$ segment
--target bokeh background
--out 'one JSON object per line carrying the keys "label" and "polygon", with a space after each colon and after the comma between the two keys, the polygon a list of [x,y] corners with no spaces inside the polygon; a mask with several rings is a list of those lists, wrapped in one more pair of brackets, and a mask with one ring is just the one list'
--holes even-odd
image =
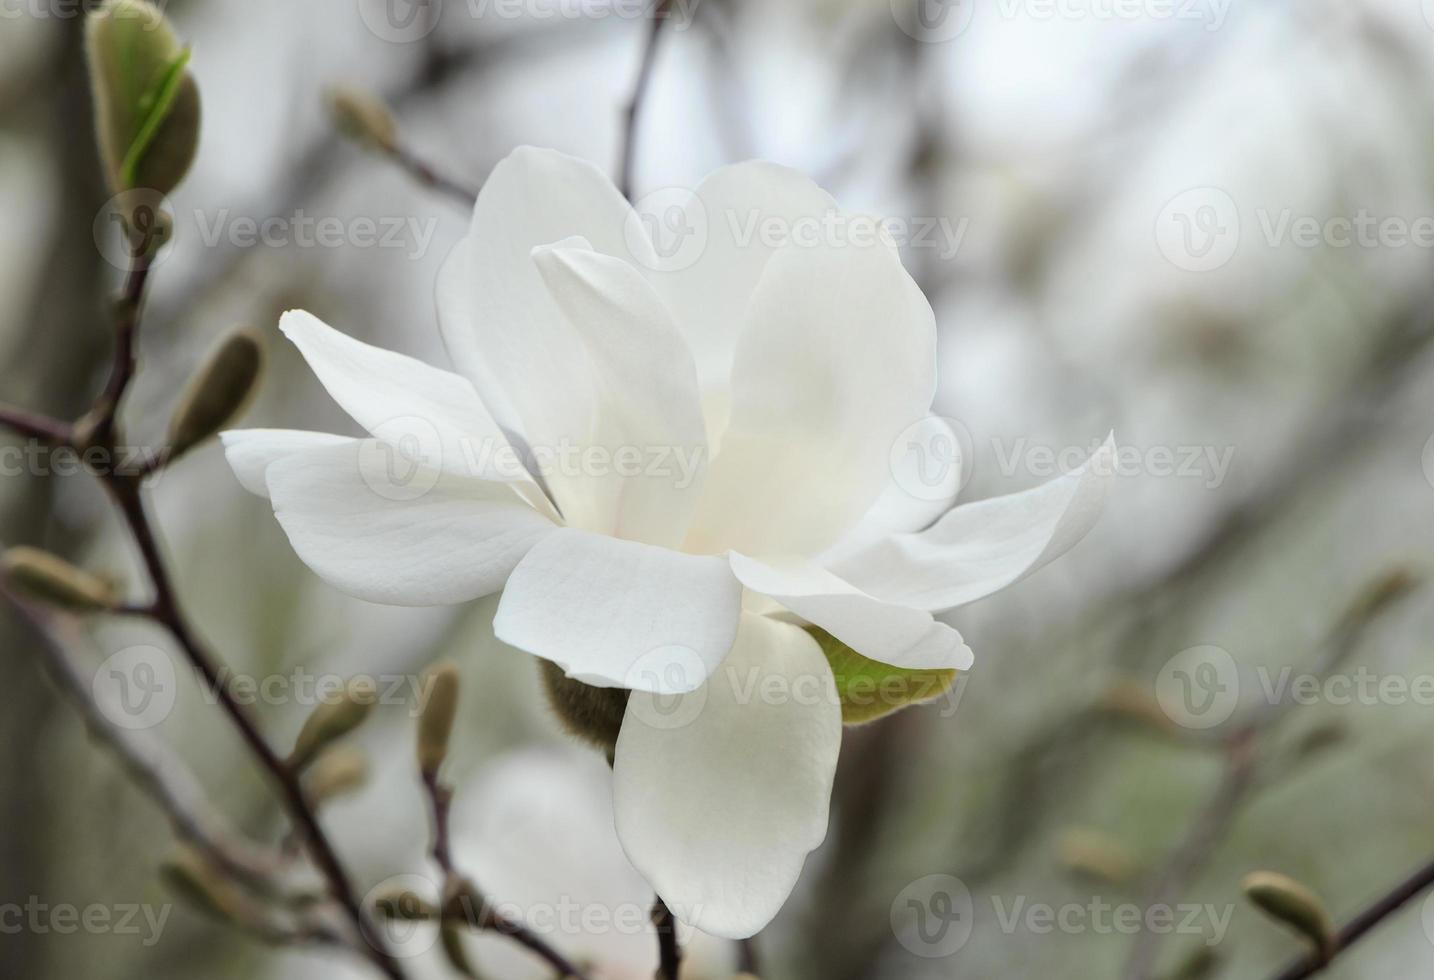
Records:
{"label": "bokeh background", "polygon": [[[978,658],[952,698],[847,733],[828,843],[811,858],[796,897],[758,941],[764,978],[1267,977],[1302,947],[1240,900],[1240,876],[1261,867],[1298,876],[1343,920],[1434,852],[1434,702],[1407,692],[1343,697],[1329,684],[1261,727],[1253,777],[1221,737],[1264,713],[1284,669],[1429,683],[1434,610],[1423,587],[1434,509],[1434,2],[1003,0],[928,5],[921,23],[903,0],[690,0],[662,40],[634,151],[637,195],[689,187],[721,163],[761,156],[808,171],[845,205],[929,229],[904,255],[938,314],[942,382],[936,410],[963,425],[970,500],[1025,488],[1050,477],[1048,454],[1074,462],[1113,428],[1126,451],[1101,524],[1074,552],[1028,581],[953,616]],[[195,170],[172,198],[178,235],[153,279],[139,376],[124,416],[133,441],[160,437],[176,390],[220,335],[241,323],[264,330],[271,365],[246,424],[350,431],[275,325],[280,310],[302,305],[360,338],[444,364],[432,298],[435,273],[468,222],[464,211],[336,134],[322,96],[338,82],[372,89],[394,106],[406,146],[472,186],[516,144],[549,145],[613,169],[647,27],[637,3],[431,0],[404,25],[402,0],[173,0],[164,7],[193,49],[206,120]],[[492,600],[455,610],[386,609],[351,600],[324,585],[293,556],[264,501],[243,492],[213,446],[166,472],[153,496],[185,600],[233,669],[259,677],[305,670],[413,675],[441,656],[458,661],[468,682],[453,759],[464,855],[491,887],[621,903],[637,886],[611,846],[603,760],[570,744],[545,709],[532,660],[492,639]],[[172,848],[169,828],[43,674],[33,633],[8,612],[0,620],[0,903],[173,906],[157,944],[109,931],[3,930],[0,974],[27,979],[362,977],[332,955],[267,949],[175,901],[155,873]],[[0,398],[66,416],[84,409],[109,359],[104,300],[118,280],[93,231],[106,199],[92,136],[77,3],[0,1]],[[375,769],[368,787],[329,808],[325,818],[365,885],[423,867],[426,816],[411,770],[412,717],[382,710],[360,739]],[[7,471],[0,483],[0,541],[43,545],[123,580],[140,581],[128,544],[88,478]],[[187,681],[158,732],[236,822],[263,840],[283,833],[263,783],[213,706]],[[1327,973],[1342,978],[1423,976],[1434,963],[1434,912],[1415,900]],[[234,242],[233,221],[310,217],[412,221],[393,248]],[[970,937],[950,956],[913,937],[903,904],[931,874],[954,877],[970,895]],[[1073,913],[1049,929],[1001,913],[1037,905],[1089,910],[1096,901],[1144,910],[1162,903],[1209,903],[1192,929],[1134,935]],[[655,952],[609,935],[590,948],[618,976],[650,976]],[[1218,671],[1218,727],[1175,696],[1205,662]],[[123,622],[96,629],[91,657],[163,638]],[[281,702],[258,708],[273,739],[293,737],[305,709]],[[478,966],[495,979],[531,975],[531,965],[485,945]],[[732,952],[713,942],[693,962],[691,976],[730,977]],[[1399,602],[1353,608],[1389,576],[1410,576]]]}

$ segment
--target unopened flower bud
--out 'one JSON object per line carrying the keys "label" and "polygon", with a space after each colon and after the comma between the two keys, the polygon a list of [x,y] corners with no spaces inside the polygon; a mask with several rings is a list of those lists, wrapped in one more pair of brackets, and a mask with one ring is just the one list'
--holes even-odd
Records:
{"label": "unopened flower bud", "polygon": [[308,771],[307,778],[309,797],[317,804],[337,798],[361,788],[368,781],[369,771],[368,757],[362,750],[351,746],[338,745],[321,752]]}
{"label": "unopened flower bud", "polygon": [[353,731],[367,718],[374,704],[376,690],[373,681],[367,678],[355,678],[348,683],[340,696],[335,701],[322,703],[310,714],[298,736],[288,764],[295,771],[305,769],[323,749]]}
{"label": "unopened flower bud", "polygon": [[27,546],[9,548],[0,559],[0,567],[11,584],[29,596],[55,606],[78,612],[92,612],[112,608],[118,601],[113,586],[99,577],[78,568],[47,551]]}
{"label": "unopened flower bud", "polygon": [[1136,874],[1137,864],[1129,850],[1118,841],[1106,834],[1085,828],[1072,828],[1060,837],[1059,852],[1061,863],[1072,873],[1112,884],[1120,884],[1131,880]]}
{"label": "unopened flower bud", "polygon": [[591,686],[565,676],[562,668],[551,661],[541,660],[539,663],[545,690],[551,707],[569,733],[590,742],[611,756],[625,715],[629,691],[619,688],[602,688]]}
{"label": "unopened flower bud", "polygon": [[170,458],[175,458],[218,433],[244,410],[257,386],[263,364],[263,349],[258,334],[249,330],[237,330],[222,341],[187,387],[171,420],[168,437]]}
{"label": "unopened flower bud", "polygon": [[457,667],[450,663],[442,663],[431,668],[426,675],[427,700],[419,719],[417,750],[420,769],[425,774],[435,774],[446,758],[459,695],[459,677]]}
{"label": "unopened flower bud", "polygon": [[146,187],[162,194],[170,192],[185,176],[196,152],[200,128],[200,102],[197,86],[187,68],[189,53],[180,43],[163,13],[147,0],[109,0],[89,15],[86,30],[86,50],[94,97],[97,134],[108,180],[114,192]]}
{"label": "unopened flower bud", "polygon": [[329,109],[336,125],[345,135],[361,144],[385,151],[390,151],[395,148],[397,141],[397,127],[389,108],[379,99],[368,91],[356,88],[342,86],[331,89],[328,94]]}
{"label": "unopened flower bud", "polygon": [[172,857],[161,866],[160,873],[163,880],[172,891],[195,907],[219,920],[232,923],[244,922],[250,917],[249,901],[238,888],[215,869],[210,863],[191,847],[181,846]]}
{"label": "unopened flower bud", "polygon": [[440,917],[440,910],[415,892],[409,889],[398,887],[379,894],[374,900],[375,908],[387,918],[404,921],[431,921]]}
{"label": "unopened flower bud", "polygon": [[464,930],[454,925],[444,925],[440,932],[442,947],[449,964],[459,976],[477,979],[480,976],[467,953],[463,940]]}
{"label": "unopened flower bud", "polygon": [[1323,957],[1332,953],[1334,942],[1334,927],[1328,912],[1319,897],[1301,883],[1285,875],[1269,871],[1256,871],[1242,878],[1241,888],[1246,897],[1268,916],[1280,922],[1309,940]]}

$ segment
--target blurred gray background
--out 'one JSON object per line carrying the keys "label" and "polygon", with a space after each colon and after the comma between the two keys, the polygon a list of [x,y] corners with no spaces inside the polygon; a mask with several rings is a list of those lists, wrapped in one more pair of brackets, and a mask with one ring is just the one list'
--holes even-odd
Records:
{"label": "blurred gray background", "polygon": [[[1434,704],[1408,694],[1338,697],[1325,685],[1263,738],[1262,775],[1183,865],[1177,854],[1228,770],[1228,754],[1169,699],[1172,657],[1215,646],[1235,664],[1234,725],[1288,666],[1297,676],[1341,643],[1338,677],[1416,680],[1434,673],[1434,610],[1422,589],[1341,631],[1341,614],[1380,577],[1429,565],[1434,498],[1434,2],[1217,0],[952,3],[936,26],[916,31],[904,0],[691,0],[662,41],[636,144],[636,194],[690,186],[721,163],[761,156],[808,171],[847,208],[896,217],[913,230],[904,255],[937,311],[942,377],[936,408],[969,433],[969,500],[1037,485],[1115,429],[1124,461],[1099,528],[1064,560],[952,618],[978,657],[958,696],[847,734],[828,844],[811,859],[797,894],[759,943],[768,979],[1163,976],[1268,977],[1301,946],[1240,901],[1239,877],[1265,867],[1300,877],[1342,920],[1434,852]],[[206,119],[196,167],[173,197],[177,239],[153,277],[139,379],[125,409],[132,442],[162,434],[175,391],[222,332],[245,323],[266,332],[271,366],[245,425],[351,430],[275,327],[279,311],[301,305],[357,337],[446,365],[431,298],[437,268],[467,228],[467,213],[339,137],[324,110],[324,89],[340,82],[375,90],[394,106],[406,146],[472,186],[516,144],[549,145],[613,169],[646,28],[635,3],[435,0],[399,27],[378,0],[175,0],[164,7],[192,48]],[[457,660],[469,682],[452,764],[462,797],[523,751],[569,760],[537,774],[601,770],[601,759],[572,751],[545,710],[532,661],[491,638],[492,601],[454,610],[387,609],[351,600],[322,584],[294,556],[264,501],[244,493],[213,446],[166,472],[153,492],[167,547],[198,623],[236,670],[259,676],[293,669],[414,673],[441,656]],[[0,398],[71,417],[89,403],[109,357],[104,301],[117,279],[92,230],[107,196],[97,164],[74,4],[3,0],[0,42]],[[154,870],[170,851],[170,829],[44,677],[31,633],[8,612],[1,620],[0,903],[172,904]],[[267,949],[176,903],[157,944],[109,931],[3,928],[0,973],[19,978],[362,976],[331,958]],[[421,866],[426,823],[410,766],[412,721],[397,709],[365,728],[374,781],[327,816],[364,884]],[[89,479],[7,470],[0,484],[0,541],[43,545],[114,576],[140,582],[127,542]],[[262,782],[227,727],[191,684],[159,729],[238,824],[271,841],[283,831]],[[1416,901],[1335,964],[1331,978],[1417,976],[1434,967],[1434,911]],[[929,875],[954,876],[972,895],[971,938],[953,955],[930,955],[892,912],[907,887]],[[1155,902],[1210,903],[1192,929],[1137,936],[1073,914],[1048,930],[1004,913],[1036,905],[1089,910],[1093,901],[1145,909]],[[409,221],[392,247],[304,245],[293,231],[305,217]],[[94,656],[159,638],[134,623],[98,628]],[[304,709],[280,703],[258,709],[275,740],[293,737]],[[235,221],[281,218],[273,243],[236,241]],[[599,798],[580,817],[611,819]]]}

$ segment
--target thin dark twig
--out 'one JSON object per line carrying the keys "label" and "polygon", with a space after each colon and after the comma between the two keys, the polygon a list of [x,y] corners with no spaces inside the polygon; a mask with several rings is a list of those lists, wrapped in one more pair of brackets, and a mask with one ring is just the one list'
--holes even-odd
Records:
{"label": "thin dark twig", "polygon": [[27,437],[52,443],[63,444],[68,442],[71,437],[70,426],[62,421],[43,415],[5,404],[0,402],[0,425]]}
{"label": "thin dark twig", "polygon": [[449,822],[449,814],[452,798],[452,789],[441,783],[436,772],[423,772],[423,782],[430,801],[433,824],[433,835],[431,852],[435,861],[446,874],[451,874],[455,871],[451,853]]}
{"label": "thin dark twig", "polygon": [[[369,958],[392,980],[404,980],[404,972],[374,931],[367,928],[364,911],[335,853],[306,798],[298,774],[290,769],[272,750],[247,712],[235,701],[225,684],[217,661],[200,640],[183,613],[143,499],[141,479],[138,475],[111,470],[102,475],[103,484],[116,504],[137,547],[154,593],[152,602],[143,609],[148,618],[167,629],[214,695],[257,760],[278,786],[291,819],[302,832],[309,849],[335,900],[342,906]],[[133,261],[116,304],[114,357],[107,384],[79,428],[85,445],[115,448],[117,413],[136,370],[136,342],[150,269],[150,254],[142,249]]]}
{"label": "thin dark twig", "polygon": [[423,771],[422,781],[430,803],[433,828],[431,855],[445,875],[445,901],[442,913],[444,920],[460,920],[475,929],[504,935],[542,959],[559,972],[560,978],[586,979],[584,972],[564,955],[520,921],[505,915],[491,904],[476,886],[459,872],[452,857],[449,815],[453,790],[439,780],[437,771]]}
{"label": "thin dark twig", "polygon": [[1272,980],[1303,980],[1323,970],[1336,957],[1370,932],[1390,916],[1425,891],[1434,886],[1434,859],[1431,859],[1388,892],[1376,900],[1337,931],[1332,946],[1332,951],[1323,956],[1308,954],[1297,959],[1275,976]]}
{"label": "thin dark twig", "polygon": [[738,941],[738,960],[737,964],[739,972],[755,976],[759,974],[759,959],[754,936]]}
{"label": "thin dark twig", "polygon": [[633,174],[638,118],[649,88],[658,46],[663,26],[670,14],[673,0],[658,0],[650,20],[637,76],[632,93],[623,113],[623,132],[618,170],[617,187],[624,197],[631,201],[633,189]]}
{"label": "thin dark twig", "polygon": [[0,583],[0,594],[9,600],[42,640],[39,648],[48,674],[65,695],[77,706],[91,734],[113,751],[135,784],[155,801],[168,818],[176,834],[200,850],[212,863],[247,883],[266,889],[278,870],[271,856],[226,827],[185,763],[172,752],[163,741],[141,731],[123,729],[113,723],[92,694],[91,679],[70,654],[87,643],[84,634],[70,618],[40,608]]}
{"label": "thin dark twig", "polygon": [[655,902],[650,916],[657,933],[659,946],[659,966],[656,976],[657,980],[678,980],[682,955],[677,936],[675,918],[662,899],[658,897]]}
{"label": "thin dark twig", "polygon": [[376,930],[369,928],[363,908],[339,860],[305,794],[299,776],[271,748],[248,713],[232,696],[217,661],[198,637],[183,614],[143,500],[140,483],[133,477],[116,474],[105,477],[105,485],[119,508],[139,550],[155,593],[148,617],[167,629],[239,732],[250,751],[278,787],[289,815],[301,832],[310,853],[334,896],[358,933],[359,942],[366,942],[372,960],[391,980],[403,980],[404,973],[388,951]]}
{"label": "thin dark twig", "polygon": [[386,156],[408,173],[419,183],[426,187],[449,197],[466,209],[472,209],[477,197],[477,192],[470,187],[438,171],[430,164],[403,145],[395,145],[388,149]]}

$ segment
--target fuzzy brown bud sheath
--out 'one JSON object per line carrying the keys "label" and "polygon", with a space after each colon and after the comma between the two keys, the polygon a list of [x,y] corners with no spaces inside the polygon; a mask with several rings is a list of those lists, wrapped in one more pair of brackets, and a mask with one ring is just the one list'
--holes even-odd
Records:
{"label": "fuzzy brown bud sheath", "polygon": [[1289,877],[1272,871],[1256,871],[1242,878],[1241,887],[1246,897],[1263,912],[1299,934],[1311,942],[1322,957],[1328,958],[1333,952],[1335,929],[1331,918],[1323,903],[1309,888]]}
{"label": "fuzzy brown bud sheath", "polygon": [[427,699],[419,719],[417,750],[420,769],[427,777],[436,774],[446,758],[457,708],[460,686],[457,667],[450,663],[441,663],[430,669],[426,677]]}
{"label": "fuzzy brown bud sheath", "polygon": [[344,86],[330,89],[327,97],[329,109],[336,126],[347,136],[360,144],[386,152],[394,150],[397,144],[397,127],[389,108],[378,98],[365,90]]}
{"label": "fuzzy brown bud sheath", "polygon": [[323,749],[352,732],[369,716],[376,697],[375,684],[367,678],[357,678],[349,682],[337,700],[320,704],[309,716],[299,734],[288,762],[289,767],[296,771],[306,768]]}
{"label": "fuzzy brown bud sheath", "polygon": [[0,569],[13,586],[26,595],[51,605],[76,612],[95,612],[113,608],[118,600],[112,585],[92,574],[81,570],[49,552],[33,547],[17,546],[8,549],[0,559]]}
{"label": "fuzzy brown bud sheath", "polygon": [[258,335],[251,330],[239,330],[225,337],[187,387],[171,420],[168,437],[170,459],[174,459],[218,433],[244,410],[257,386],[263,368],[263,348]]}

